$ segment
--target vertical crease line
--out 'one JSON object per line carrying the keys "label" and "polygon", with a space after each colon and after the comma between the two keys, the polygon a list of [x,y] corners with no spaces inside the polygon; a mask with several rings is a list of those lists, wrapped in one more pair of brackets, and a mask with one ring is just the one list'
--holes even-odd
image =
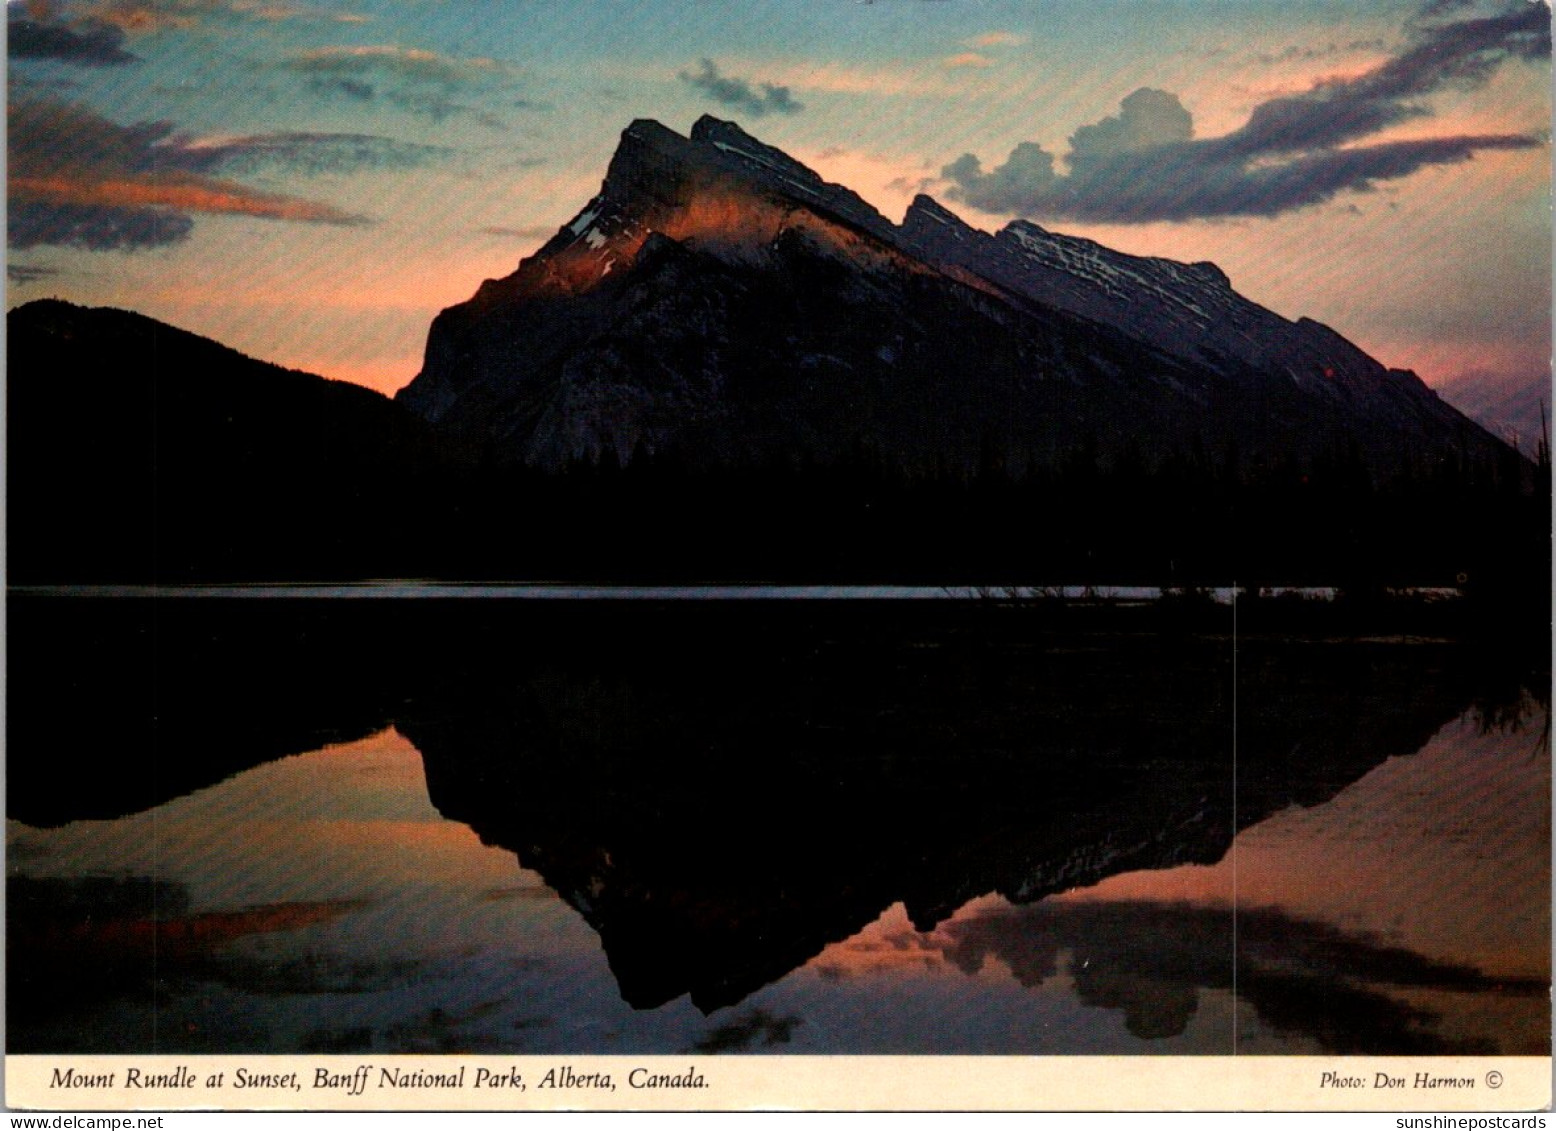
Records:
{"label": "vertical crease line", "polygon": [[1238,629],[1238,588],[1234,578],[1232,589],[1232,669],[1231,673],[1232,769],[1231,826],[1232,923],[1232,1055],[1237,1056],[1239,1050],[1238,1015],[1239,1011],[1238,980],[1239,943],[1238,932],[1239,900],[1238,875]]}

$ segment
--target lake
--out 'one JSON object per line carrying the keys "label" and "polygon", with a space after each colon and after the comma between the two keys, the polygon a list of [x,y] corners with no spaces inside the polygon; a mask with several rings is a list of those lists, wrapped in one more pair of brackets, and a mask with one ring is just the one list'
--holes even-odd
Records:
{"label": "lake", "polygon": [[1209,603],[1189,617],[1061,602],[794,600],[257,599],[209,594],[191,599],[14,595],[9,603],[8,1046],[10,1052],[1548,1054],[1550,1039],[1550,766],[1545,675],[1495,648],[1429,634],[1295,633]]}

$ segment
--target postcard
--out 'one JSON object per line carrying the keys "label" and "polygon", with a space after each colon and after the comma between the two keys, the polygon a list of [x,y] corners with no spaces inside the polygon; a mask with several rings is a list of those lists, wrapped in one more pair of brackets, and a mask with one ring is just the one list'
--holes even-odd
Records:
{"label": "postcard", "polygon": [[1138,0],[862,0],[478,4],[465,0],[27,0],[8,4],[6,1104],[37,1111],[661,1109],[1530,1111],[1551,1103],[1550,747],[1551,8],[1524,0],[1160,4]]}

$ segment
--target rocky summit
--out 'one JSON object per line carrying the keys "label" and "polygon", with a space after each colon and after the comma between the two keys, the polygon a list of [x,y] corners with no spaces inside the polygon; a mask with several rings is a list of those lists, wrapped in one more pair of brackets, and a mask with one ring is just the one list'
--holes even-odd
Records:
{"label": "rocky summit", "polygon": [[398,399],[468,453],[488,463],[544,470],[657,457],[691,469],[825,467],[861,458],[893,474],[969,477],[993,466],[1015,481],[1084,453],[1102,467],[1131,459],[1148,466],[1192,452],[1236,460],[1243,474],[1343,455],[1380,480],[1454,461],[1506,460],[1505,447],[1405,371],[1386,368],[1333,330],[1307,318],[1291,321],[1239,295],[1216,265],[1131,256],[1018,219],[991,236],[922,195],[896,225],[855,194],[725,121],[704,116],[686,138],[654,121],[638,120],[625,129],[599,194],[510,276],[484,282],[469,301],[442,311],[431,326],[423,368]]}

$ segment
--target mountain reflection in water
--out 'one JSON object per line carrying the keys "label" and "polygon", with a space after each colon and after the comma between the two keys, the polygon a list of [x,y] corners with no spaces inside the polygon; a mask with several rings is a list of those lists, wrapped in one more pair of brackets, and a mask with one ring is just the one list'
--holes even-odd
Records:
{"label": "mountain reflection in water", "polygon": [[[1322,643],[1239,636],[1234,672],[1229,635],[1036,624],[1007,609],[614,608],[349,612],[330,607],[158,613],[155,677],[134,662],[154,637],[123,603],[53,604],[12,614],[13,644],[36,656],[10,720],[9,1050],[1110,1052],[1538,1053],[1548,1047],[1548,754],[1539,707],[1525,700],[1504,729],[1475,724],[1517,701],[1464,646],[1421,642]],[[155,678],[154,711],[136,695]]]}

